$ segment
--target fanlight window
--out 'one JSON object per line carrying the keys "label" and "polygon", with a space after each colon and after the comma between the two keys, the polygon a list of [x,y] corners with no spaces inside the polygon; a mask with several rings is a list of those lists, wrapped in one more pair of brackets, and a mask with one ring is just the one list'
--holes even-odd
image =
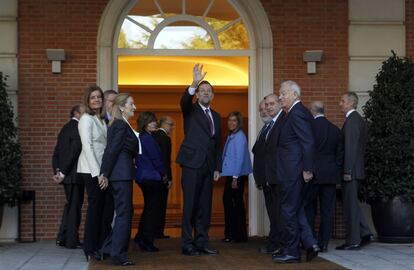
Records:
{"label": "fanlight window", "polygon": [[122,24],[118,38],[118,48],[147,49],[175,49],[198,50],[224,49],[227,50],[245,50],[250,48],[249,42],[248,33],[244,24],[241,18],[235,9],[225,0],[140,0],[129,12]]}

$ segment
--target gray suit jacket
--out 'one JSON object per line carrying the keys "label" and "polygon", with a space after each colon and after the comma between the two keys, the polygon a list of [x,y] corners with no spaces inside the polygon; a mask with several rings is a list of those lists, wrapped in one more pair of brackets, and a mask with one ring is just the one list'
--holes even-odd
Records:
{"label": "gray suit jacket", "polygon": [[344,124],[342,129],[342,133],[344,141],[344,174],[350,174],[353,179],[365,179],[364,159],[367,131],[366,125],[364,120],[358,112],[354,111],[349,115]]}

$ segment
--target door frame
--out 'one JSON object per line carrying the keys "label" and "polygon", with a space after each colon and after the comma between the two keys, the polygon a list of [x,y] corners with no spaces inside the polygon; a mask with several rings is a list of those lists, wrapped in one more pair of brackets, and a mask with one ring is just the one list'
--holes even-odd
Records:
{"label": "door frame", "polygon": [[[210,50],[206,51],[196,50],[144,50],[118,49],[116,45],[121,22],[132,6],[136,4],[139,0],[110,0],[104,10],[100,21],[97,38],[97,84],[104,89],[117,89],[118,82],[117,81],[118,76],[117,55],[128,55],[167,55],[228,56],[246,55],[249,56],[249,79],[248,94],[249,142],[250,150],[253,145],[257,136],[258,131],[262,124],[258,114],[258,103],[266,95],[274,92],[273,63],[273,36],[267,14],[264,9],[259,0],[228,0],[239,13],[245,23],[249,36],[251,50],[231,52],[223,50]],[[252,174],[250,175],[249,184],[249,236],[257,235],[261,236],[267,234],[269,230],[269,222],[266,213],[263,194],[256,188]]]}

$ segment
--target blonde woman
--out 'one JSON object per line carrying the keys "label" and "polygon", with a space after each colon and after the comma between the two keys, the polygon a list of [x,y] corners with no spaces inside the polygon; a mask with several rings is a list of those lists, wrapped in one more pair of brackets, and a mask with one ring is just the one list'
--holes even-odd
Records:
{"label": "blonde woman", "polygon": [[91,86],[84,91],[84,100],[85,112],[80,119],[78,127],[82,145],[82,150],[78,160],[77,171],[80,179],[85,185],[88,197],[88,206],[85,224],[84,241],[83,250],[88,261],[92,258],[101,258],[99,251],[104,240],[111,230],[111,224],[113,216],[113,204],[112,197],[107,189],[108,181],[99,177],[103,154],[107,141],[107,127],[104,121],[103,96],[102,90],[97,86]]}
{"label": "blonde woman", "polygon": [[109,180],[111,184],[111,191],[114,201],[116,215],[113,228],[111,233],[104,242],[102,249],[102,254],[110,254],[112,261],[114,265],[127,266],[135,264],[128,259],[127,255],[130,237],[132,216],[133,211],[132,206],[132,180],[135,175],[134,159],[137,155],[139,151],[139,141],[135,132],[127,120],[133,116],[136,109],[133,98],[127,94],[118,94],[114,101],[111,114],[113,119],[109,122],[108,135],[108,139],[103,158],[101,169],[101,177],[105,182]]}

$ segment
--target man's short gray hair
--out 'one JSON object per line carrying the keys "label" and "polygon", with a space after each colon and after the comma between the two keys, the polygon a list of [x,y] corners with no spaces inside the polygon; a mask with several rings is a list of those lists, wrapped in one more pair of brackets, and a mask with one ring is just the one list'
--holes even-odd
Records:
{"label": "man's short gray hair", "polygon": [[279,98],[277,94],[273,93],[267,95],[264,97],[264,101],[267,97],[268,98],[272,97],[273,98],[277,101],[279,100]]}
{"label": "man's short gray hair", "polygon": [[346,94],[347,98],[352,102],[354,110],[355,108],[356,110],[358,103],[359,99],[357,94],[355,92],[351,91],[347,93]]}
{"label": "man's short gray hair", "polygon": [[299,96],[301,95],[301,89],[299,85],[295,82],[291,80],[286,80],[288,81],[283,81],[281,84],[282,88],[283,86],[287,86]]}

